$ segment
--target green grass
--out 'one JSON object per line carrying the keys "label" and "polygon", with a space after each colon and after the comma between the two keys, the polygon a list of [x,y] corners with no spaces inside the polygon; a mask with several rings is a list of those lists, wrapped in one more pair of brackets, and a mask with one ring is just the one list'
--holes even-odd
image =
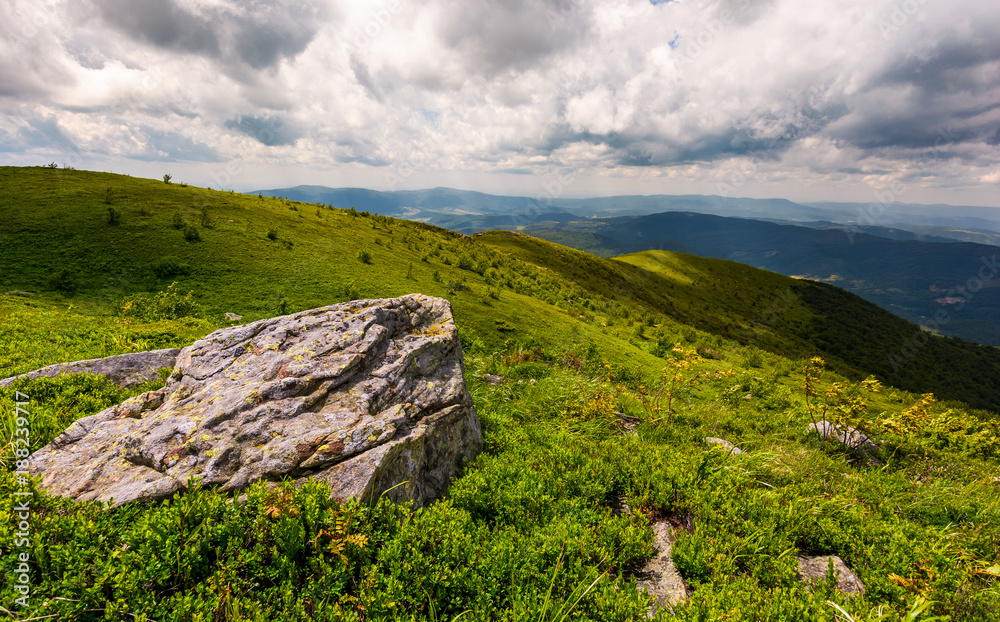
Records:
{"label": "green grass", "polygon": [[[455,619],[490,620],[555,619],[560,608],[583,620],[640,620],[647,602],[634,588],[633,572],[652,551],[647,515],[687,517],[694,531],[678,531],[673,559],[693,589],[693,600],[662,619],[832,620],[834,601],[857,619],[900,618],[926,595],[935,614],[951,614],[954,620],[986,620],[1000,603],[997,578],[984,572],[1000,555],[1000,506],[995,495],[997,462],[894,440],[883,467],[859,467],[849,455],[804,433],[807,419],[798,393],[778,404],[761,395],[729,406],[724,395],[738,379],[711,379],[681,393],[670,421],[658,421],[642,409],[634,387],[600,378],[601,365],[530,349],[467,355],[469,385],[484,426],[485,450],[452,485],[449,499],[416,512],[387,502],[338,504],[322,486],[250,489],[246,505],[227,503],[226,495],[195,488],[165,504],[108,509],[38,495],[33,512],[34,608],[23,614],[85,620],[112,619],[125,613],[157,620]],[[863,599],[847,599],[827,587],[808,589],[794,579],[797,554],[839,554],[869,587]],[[106,390],[91,381],[44,381],[22,384],[39,411]],[[708,434],[737,442],[748,454],[734,459],[703,444]],[[511,380],[497,387],[483,382],[485,373],[500,373]],[[618,496],[638,512],[628,517],[615,511]],[[16,488],[6,469],[0,477],[6,498]],[[643,420],[633,433],[626,433],[624,414]],[[0,537],[12,537],[12,521],[3,522]],[[0,570],[11,572],[9,555]],[[100,406],[96,396],[85,412]],[[10,587],[0,593],[10,603]]]}
{"label": "green grass", "polygon": [[153,321],[140,322],[126,326],[120,317],[112,316],[103,305],[96,305],[82,298],[68,300],[52,295],[26,297],[18,295],[0,294],[0,377],[7,377],[27,372],[51,364],[109,356],[129,351],[178,347],[183,347],[214,330],[215,326],[204,319],[190,318],[175,322]]}
{"label": "green grass", "polygon": [[[860,421],[879,435],[885,464],[867,467],[851,454],[807,434],[801,356],[825,355],[835,371],[857,376],[872,372],[860,358],[833,355],[835,332],[814,329],[855,311],[856,339],[866,339],[885,326],[879,310],[815,285],[725,262],[654,251],[608,261],[528,237],[494,232],[469,239],[436,228],[359,213],[82,171],[0,168],[0,215],[9,226],[0,254],[0,289],[33,291],[34,295],[0,295],[0,341],[4,376],[52,363],[108,355],[139,348],[182,346],[226,323],[223,312],[238,312],[250,320],[350,299],[422,292],[451,300],[465,348],[468,384],[483,425],[485,451],[454,480],[447,499],[417,511],[385,501],[337,503],[322,486],[250,489],[245,504],[197,486],[165,503],[108,509],[35,494],[32,509],[32,605],[17,618],[179,620],[642,620],[648,603],[634,588],[635,572],[652,553],[651,517],[673,517],[694,527],[678,531],[673,560],[693,589],[692,600],[661,619],[833,620],[839,606],[857,620],[898,620],[930,601],[926,615],[950,615],[954,621],[989,619],[1000,607],[999,432],[986,414],[956,402],[938,402],[920,430],[897,437],[882,424],[916,402],[918,395],[891,386],[873,396]],[[87,376],[20,382],[0,392],[0,423],[8,441],[0,455],[1,543],[14,539],[13,437],[16,391],[31,395],[32,450],[50,441],[70,422],[133,395]],[[839,554],[869,587],[864,598],[847,599],[826,586],[808,589],[793,578],[797,554]],[[674,388],[673,413],[651,407],[661,373],[677,342],[704,355],[694,365],[708,376]],[[707,435],[737,443],[747,453],[731,458],[703,443]],[[188,242],[172,223],[175,214],[199,229],[200,242]],[[122,216],[117,225],[106,223],[108,195]],[[5,578],[0,597],[8,610],[15,594]],[[844,376],[825,371],[820,386],[827,390]],[[2,556],[0,575],[12,577],[15,559]],[[190,290],[199,306],[175,304]],[[143,310],[120,314],[127,297]],[[484,381],[487,373],[507,378],[499,387]],[[939,364],[958,364],[946,349]],[[81,271],[62,276],[66,265],[81,265]],[[178,308],[200,317],[171,317]],[[637,511],[620,514],[620,499]],[[973,379],[991,380],[986,366]]]}

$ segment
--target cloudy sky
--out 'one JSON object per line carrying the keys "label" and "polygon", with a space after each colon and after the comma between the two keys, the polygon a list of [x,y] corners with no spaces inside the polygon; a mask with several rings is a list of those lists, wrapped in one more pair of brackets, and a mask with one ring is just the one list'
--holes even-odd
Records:
{"label": "cloudy sky", "polygon": [[580,196],[613,194],[696,193],[817,200],[871,200],[877,191],[907,202],[1000,205],[1000,6],[993,0],[377,0],[371,2],[328,0],[0,0],[0,164],[63,164],[157,178],[170,171],[176,181],[241,190],[306,183],[391,189],[448,186],[503,194]]}

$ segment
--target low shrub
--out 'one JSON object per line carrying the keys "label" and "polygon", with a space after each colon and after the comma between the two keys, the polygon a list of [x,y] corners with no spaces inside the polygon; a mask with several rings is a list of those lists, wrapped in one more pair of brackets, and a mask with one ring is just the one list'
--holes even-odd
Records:
{"label": "low shrub", "polygon": [[176,290],[177,283],[173,282],[166,289],[151,295],[147,293],[138,293],[125,297],[117,306],[121,315],[135,319],[148,321],[177,319],[187,317],[200,317],[204,314],[200,305],[194,300],[192,290],[183,296]]}
{"label": "low shrub", "polygon": [[76,273],[68,269],[61,269],[49,279],[49,287],[53,290],[66,294],[73,294],[81,287]]}
{"label": "low shrub", "polygon": [[168,256],[156,259],[150,265],[151,272],[158,278],[164,279],[179,276],[188,276],[191,272],[191,266],[175,257]]}

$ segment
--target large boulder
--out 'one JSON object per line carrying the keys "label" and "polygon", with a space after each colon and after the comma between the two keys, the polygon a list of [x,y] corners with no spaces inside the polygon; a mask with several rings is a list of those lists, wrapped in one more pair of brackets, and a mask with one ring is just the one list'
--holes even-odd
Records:
{"label": "large boulder", "polygon": [[129,353],[102,358],[50,365],[27,373],[0,380],[0,387],[5,387],[17,380],[24,378],[33,379],[41,377],[54,377],[65,374],[91,373],[107,377],[112,383],[127,388],[137,386],[157,378],[160,368],[174,368],[180,349],[164,349],[152,351]]}
{"label": "large boulder", "polygon": [[52,493],[81,500],[113,500],[114,504],[163,498],[184,489],[193,476],[205,485],[235,492],[258,480],[313,478],[328,482],[335,497],[377,498],[385,492],[393,499],[425,504],[443,495],[456,470],[476,456],[482,445],[479,420],[465,385],[462,351],[448,301],[420,295],[392,299],[355,301],[218,330],[181,351],[175,368],[164,387],[75,422],[58,438],[31,456],[29,471],[42,478],[41,486]]}

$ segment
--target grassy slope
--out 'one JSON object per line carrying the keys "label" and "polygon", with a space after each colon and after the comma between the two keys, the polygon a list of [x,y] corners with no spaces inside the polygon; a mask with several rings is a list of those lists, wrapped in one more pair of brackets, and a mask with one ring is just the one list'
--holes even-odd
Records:
{"label": "grassy slope", "polygon": [[[224,311],[246,315],[246,321],[274,315],[280,310],[295,311],[361,297],[389,297],[417,291],[450,299],[462,328],[495,347],[511,336],[550,344],[565,343],[565,334],[576,334],[578,343],[594,341],[609,357],[651,369],[656,360],[640,351],[623,352],[594,325],[579,324],[563,310],[505,287],[498,299],[487,296],[492,287],[482,275],[455,267],[459,254],[478,254],[493,262],[503,258],[459,236],[401,221],[382,222],[351,216],[346,211],[247,196],[102,173],[0,167],[0,216],[7,226],[5,243],[0,252],[0,289],[43,292],[44,299],[62,300],[54,293],[48,294],[50,280],[71,265],[80,291],[77,300],[107,305],[135,291],[156,291],[177,280],[179,290],[190,290],[218,325]],[[552,290],[557,298],[561,283],[538,283],[529,266],[513,266],[510,278],[525,282],[514,289],[525,292]],[[151,264],[168,255],[190,265],[190,275],[158,279],[151,274]],[[202,240],[189,243],[171,223],[176,213],[198,229]],[[112,206],[121,212],[121,225],[107,225],[106,188],[112,188]],[[495,318],[516,319],[516,335],[498,330]],[[361,248],[373,256],[370,265],[356,259]],[[201,226],[201,208],[207,208],[210,228]],[[268,231],[275,231],[276,240],[268,239]]]}
{"label": "grassy slope", "polygon": [[[462,327],[494,348],[509,338],[568,347],[592,342],[611,359],[651,371],[657,362],[641,347],[620,343],[638,317],[621,318],[621,311],[635,308],[675,336],[681,324],[789,356],[824,355],[839,372],[859,376],[875,373],[885,381],[913,391],[928,391],[981,408],[1000,410],[1000,350],[935,338],[894,370],[891,356],[900,357],[918,329],[859,299],[823,285],[797,281],[733,262],[671,253],[641,253],[622,260],[635,268],[521,235],[500,232],[468,238],[399,221],[353,217],[347,211],[100,173],[0,167],[0,215],[7,226],[5,243],[0,252],[0,289],[43,290],[69,264],[86,300],[107,303],[135,291],[161,289],[174,278],[156,279],[149,270],[157,259],[170,255],[191,266],[191,274],[177,278],[181,290],[191,289],[219,324],[222,312],[237,312],[250,320],[360,297],[391,296],[417,291],[450,298]],[[176,214],[199,230],[200,242],[187,242],[173,223]],[[462,256],[491,265],[495,272],[461,270],[456,265]],[[120,212],[121,224],[107,224],[108,207]],[[373,255],[370,265],[357,260],[359,248]],[[515,330],[505,334],[495,322],[503,317]],[[606,330],[609,317],[624,330]]]}
{"label": "grassy slope", "polygon": [[798,280],[734,262],[665,251],[645,251],[609,260],[516,233],[496,232],[479,234],[476,238],[580,284],[585,289],[610,292],[609,296],[625,305],[639,304],[650,312],[659,313],[704,331],[790,357],[822,355],[840,372],[852,376],[875,374],[885,382],[912,391],[930,391],[947,399],[963,401],[982,409],[1000,411],[1000,349],[957,340],[934,337],[914,349],[907,346],[920,333],[919,328],[850,293],[822,283]]}
{"label": "grassy slope", "polygon": [[970,288],[968,279],[975,277],[984,260],[995,264],[996,247],[969,243],[938,244],[908,240],[894,240],[858,232],[849,238],[840,229],[816,229],[758,221],[699,214],[662,213],[645,216],[599,221],[580,221],[537,226],[526,233],[606,256],[651,249],[679,250],[717,258],[732,258],[751,265],[789,275],[800,275],[830,283],[849,290],[907,319],[927,322],[940,310],[950,311],[948,321],[939,328],[944,334],[962,337],[995,346],[1000,345],[1000,329],[995,325],[1000,296],[994,282],[974,291],[963,306],[944,307],[936,301],[947,291],[959,286]]}
{"label": "grassy slope", "polygon": [[[653,514],[691,519],[695,529],[679,533],[673,559],[695,589],[692,603],[677,610],[676,619],[830,620],[832,599],[859,619],[875,619],[880,608],[897,619],[929,596],[935,613],[975,621],[1000,608],[996,579],[987,570],[1000,556],[997,459],[960,430],[926,432],[911,438],[886,437],[885,467],[862,467],[849,455],[808,435],[797,362],[771,354],[761,355],[726,337],[749,334],[765,349],[805,355],[815,345],[793,332],[828,316],[801,294],[775,313],[774,293],[800,283],[731,263],[654,252],[608,262],[526,237],[492,233],[468,240],[402,222],[351,216],[345,212],[101,174],[37,169],[0,169],[0,216],[7,225],[0,288],[39,291],[37,295],[0,297],[0,334],[8,372],[127,348],[129,339],[178,346],[222,323],[225,310],[246,313],[248,320],[294,310],[361,296],[384,296],[416,291],[449,297],[467,344],[468,381],[484,426],[485,451],[451,488],[451,499],[411,515],[388,506],[338,506],[317,490],[274,496],[257,490],[246,508],[226,504],[223,494],[192,492],[162,506],[107,511],[36,496],[33,548],[34,606],[20,616],[86,620],[130,614],[161,620],[451,619],[469,609],[469,619],[559,619],[555,609],[572,606],[575,620],[638,620],[647,603],[630,588],[631,573],[651,552],[647,518],[616,515],[614,498]],[[209,319],[141,322],[126,328],[107,312],[109,302],[134,291],[162,289],[171,280],[153,277],[149,265],[164,255],[175,256],[192,268],[179,287],[195,291]],[[17,387],[32,395],[33,447],[44,444],[68,423],[124,396],[85,379],[72,381],[38,381]],[[650,353],[680,340],[721,358],[701,362],[702,369],[737,373],[677,391],[674,415],[649,410],[641,395],[665,362]],[[864,599],[848,601],[826,587],[811,591],[794,581],[795,554],[840,554],[870,588]],[[915,395],[888,389],[871,402],[870,421],[876,422],[914,403]],[[78,292],[70,299],[46,290],[50,279],[68,265],[80,265]],[[213,227],[199,227],[202,242],[188,242],[170,225],[174,212],[197,224],[204,203]],[[703,436],[725,436],[749,451],[738,463],[704,447]],[[13,390],[0,390],[0,418],[8,438],[13,428]],[[6,467],[0,473],[5,510],[12,513],[14,483]],[[108,226],[104,198],[109,185],[123,223]],[[484,373],[502,374],[510,381],[497,388],[482,380]],[[0,521],[0,540],[12,539],[12,519]],[[574,606],[577,596],[602,572],[604,578]],[[372,265],[356,259],[359,247],[372,252]],[[12,557],[3,556],[0,572],[11,577]],[[543,346],[543,350],[503,345],[506,340]],[[599,364],[603,357],[620,362],[608,371]],[[856,310],[854,296],[837,303]],[[0,595],[12,602],[9,582]],[[346,543],[345,532],[365,537]]]}

